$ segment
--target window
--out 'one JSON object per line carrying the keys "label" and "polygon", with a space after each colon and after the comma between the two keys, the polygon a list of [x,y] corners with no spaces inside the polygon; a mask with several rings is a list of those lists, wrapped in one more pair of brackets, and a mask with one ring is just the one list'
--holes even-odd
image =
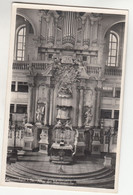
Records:
{"label": "window", "polygon": [[87,61],[87,56],[83,56],[83,61]]}
{"label": "window", "polygon": [[109,38],[109,51],[108,55],[107,66],[115,67],[118,66],[118,50],[119,38],[118,34],[113,31],[110,31]]}
{"label": "window", "polygon": [[17,104],[16,112],[22,114],[27,113],[27,105],[19,104]]}
{"label": "window", "polygon": [[52,59],[53,55],[54,54],[48,54],[48,58],[51,59]]}
{"label": "window", "polygon": [[106,110],[102,109],[101,112],[101,118],[106,119],[111,119],[112,117],[112,110]]}
{"label": "window", "polygon": [[113,97],[113,88],[111,87],[103,87],[103,89],[102,96],[105,97]]}
{"label": "window", "polygon": [[15,91],[15,81],[12,81],[11,87],[11,91]]}
{"label": "window", "polygon": [[119,120],[119,110],[114,110],[114,119],[116,119],[114,123],[114,130],[117,131],[118,130]]}
{"label": "window", "polygon": [[26,82],[18,82],[18,92],[28,92],[28,83]]}
{"label": "window", "polygon": [[10,104],[10,113],[14,113],[14,104]]}
{"label": "window", "polygon": [[114,110],[114,119],[119,119],[119,110]]}
{"label": "window", "polygon": [[118,129],[119,121],[117,120],[115,120],[114,125],[114,130],[117,131]]}
{"label": "window", "polygon": [[115,91],[115,96],[116,98],[120,98],[120,92],[121,94],[120,88],[116,88]]}
{"label": "window", "polygon": [[25,53],[25,45],[26,31],[26,26],[24,26],[20,28],[17,34],[17,39],[16,54],[16,60],[20,61],[24,61]]}

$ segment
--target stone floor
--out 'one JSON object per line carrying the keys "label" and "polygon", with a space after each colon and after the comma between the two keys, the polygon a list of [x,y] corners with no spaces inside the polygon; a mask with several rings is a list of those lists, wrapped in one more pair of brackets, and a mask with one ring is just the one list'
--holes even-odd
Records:
{"label": "stone floor", "polygon": [[103,156],[99,155],[100,156],[89,155],[85,157],[80,157],[76,158],[73,164],[68,165],[56,164],[52,162],[48,161],[50,157],[45,154],[44,154],[37,152],[25,152],[25,154],[23,155],[18,156],[18,158],[17,162],[13,163],[7,163],[6,177],[6,181],[9,182],[30,183],[49,184],[62,185],[66,185],[70,186],[71,185],[85,187],[91,187],[100,188],[113,189],[114,187],[114,181],[115,169],[111,168],[106,168],[103,164],[104,160]]}
{"label": "stone floor", "polygon": [[[19,162],[22,163],[26,166],[24,167],[29,167],[34,169],[37,170],[50,172],[54,173],[58,173],[60,170],[61,164],[57,164],[50,162],[49,161],[49,156],[46,156],[48,155],[37,152],[26,152],[24,156],[20,157],[19,158]],[[75,163],[68,165],[62,165],[62,168],[65,173],[72,174],[76,174],[80,173],[91,172],[99,170],[103,168],[103,158],[94,156],[88,156],[85,158],[86,157],[81,157],[77,159],[76,159]]]}

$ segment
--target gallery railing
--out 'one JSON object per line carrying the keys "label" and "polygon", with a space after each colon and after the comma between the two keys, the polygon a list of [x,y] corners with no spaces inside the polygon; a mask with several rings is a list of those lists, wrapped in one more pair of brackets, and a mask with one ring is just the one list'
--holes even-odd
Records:
{"label": "gallery railing", "polygon": [[[36,70],[45,70],[51,63],[52,62],[47,62],[37,61],[29,62],[23,61],[25,62],[19,62],[17,61],[13,63],[13,69],[16,70],[29,70],[31,67]],[[122,69],[114,67],[108,67],[106,66],[104,71],[104,75],[109,76],[121,76],[122,74]],[[101,70],[101,67],[99,66],[94,65],[86,64],[87,73],[94,74],[100,74]]]}
{"label": "gallery railing", "polygon": [[29,62],[23,61],[25,62],[14,62],[13,65],[13,69],[16,70],[29,70],[31,67],[38,70],[45,70],[46,68],[49,64],[49,63],[37,61],[33,62]]}
{"label": "gallery railing", "polygon": [[122,74],[122,69],[115,67],[105,67],[105,75],[108,76],[121,76]]}
{"label": "gallery railing", "polygon": [[94,74],[99,74],[101,70],[101,67],[95,66],[87,66],[87,73]]}

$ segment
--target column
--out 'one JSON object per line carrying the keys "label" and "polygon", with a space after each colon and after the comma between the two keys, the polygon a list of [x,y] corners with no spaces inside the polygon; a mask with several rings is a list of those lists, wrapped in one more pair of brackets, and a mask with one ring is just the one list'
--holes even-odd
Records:
{"label": "column", "polygon": [[93,36],[93,28],[94,22],[92,20],[90,23],[90,46],[92,44]]}
{"label": "column", "polygon": [[53,104],[54,90],[54,86],[51,86],[50,91],[50,102],[49,106],[50,104],[49,113],[49,125],[52,125],[53,121]]}
{"label": "column", "polygon": [[95,21],[93,27],[93,41],[96,41],[98,37],[98,21]]}
{"label": "column", "polygon": [[82,19],[82,27],[81,34],[82,32],[81,37],[81,45],[83,46],[84,35],[85,27],[85,19]]}
{"label": "column", "polygon": [[101,97],[101,87],[97,87],[96,90],[96,107],[95,120],[95,125],[97,128],[100,124],[100,111]]}
{"label": "column", "polygon": [[54,19],[51,15],[49,20],[48,27],[48,42],[54,44],[55,31],[54,26]]}
{"label": "column", "polygon": [[36,87],[37,86],[33,85],[33,92],[32,103],[31,108],[32,106],[32,122],[35,122],[36,120],[36,115],[35,117],[36,113],[36,102],[35,104],[36,100]]}
{"label": "column", "polygon": [[33,88],[32,84],[29,84],[29,89],[28,100],[28,104],[27,115],[28,113],[27,120],[28,122],[32,122],[31,115],[32,115],[31,104],[32,99],[31,101],[33,94]]}
{"label": "column", "polygon": [[14,104],[14,113],[16,113],[17,109],[17,104]]}
{"label": "column", "polygon": [[15,91],[18,91],[18,81],[15,81]]}
{"label": "column", "polygon": [[54,44],[56,47],[57,41],[57,24],[58,20],[56,18],[55,21],[55,28],[54,26],[55,34],[55,40]]}
{"label": "column", "polygon": [[78,127],[82,127],[83,125],[83,100],[84,96],[83,98],[84,94],[84,88],[82,87],[80,87],[79,94],[79,110],[78,123]]}
{"label": "column", "polygon": [[78,90],[75,86],[74,93],[74,103],[73,101],[74,105],[73,118],[73,126],[76,126],[74,127],[78,126],[78,116],[77,118],[78,114],[78,101],[79,93],[78,95]]}
{"label": "column", "polygon": [[45,52],[45,61],[48,61],[48,54],[49,53]]}
{"label": "column", "polygon": [[45,116],[45,117],[44,121],[45,119],[44,124],[47,125],[49,124],[49,107],[50,105],[49,104],[50,100],[49,102],[50,96],[50,89],[48,85],[47,87],[47,102]]}
{"label": "column", "polygon": [[31,77],[29,83],[28,82],[29,86],[28,101],[28,107],[27,114],[28,112],[27,120],[30,124],[31,123],[34,121],[34,115],[33,117],[34,113],[33,110],[35,109],[32,107],[36,106],[34,104],[34,94],[33,90],[34,86],[33,77]]}
{"label": "column", "polygon": [[96,102],[97,94],[95,90],[93,92],[94,94],[93,99],[94,97],[93,102],[93,108],[92,106],[93,112],[92,121],[91,125],[94,126],[95,126],[95,122],[96,108]]}
{"label": "column", "polygon": [[114,84],[113,91],[113,97],[115,97],[115,92],[116,94],[115,90],[116,92],[116,88]]}

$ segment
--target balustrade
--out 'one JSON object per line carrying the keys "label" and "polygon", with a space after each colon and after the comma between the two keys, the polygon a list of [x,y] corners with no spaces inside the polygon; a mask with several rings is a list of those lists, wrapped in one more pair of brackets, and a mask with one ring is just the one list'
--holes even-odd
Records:
{"label": "balustrade", "polygon": [[106,67],[105,70],[105,75],[110,76],[121,76],[122,74],[122,69],[115,67]]}
{"label": "balustrade", "polygon": [[93,66],[87,66],[87,73],[98,74],[100,73],[101,69],[101,67]]}
{"label": "balustrade", "polygon": [[[48,66],[52,63],[48,62],[50,63],[46,62],[37,61],[33,62],[14,62],[13,65],[13,69],[16,70],[29,70],[30,66],[31,67],[36,70],[45,70],[47,67]],[[109,76],[121,76],[122,74],[122,69],[115,67],[105,67],[104,75]],[[85,65],[87,69],[87,73],[95,74],[99,75],[97,74],[100,74],[101,70],[101,67],[99,66],[89,65],[88,63],[84,63],[84,65]]]}
{"label": "balustrade", "polygon": [[13,69],[18,70],[28,70],[29,68],[29,64],[31,63],[27,62],[14,62],[13,65]]}
{"label": "balustrade", "polygon": [[35,61],[37,62],[14,62],[13,65],[13,69],[16,70],[29,70],[30,66],[31,67],[34,69],[38,70],[42,70],[46,69],[46,68],[48,65],[48,63],[41,62]]}

